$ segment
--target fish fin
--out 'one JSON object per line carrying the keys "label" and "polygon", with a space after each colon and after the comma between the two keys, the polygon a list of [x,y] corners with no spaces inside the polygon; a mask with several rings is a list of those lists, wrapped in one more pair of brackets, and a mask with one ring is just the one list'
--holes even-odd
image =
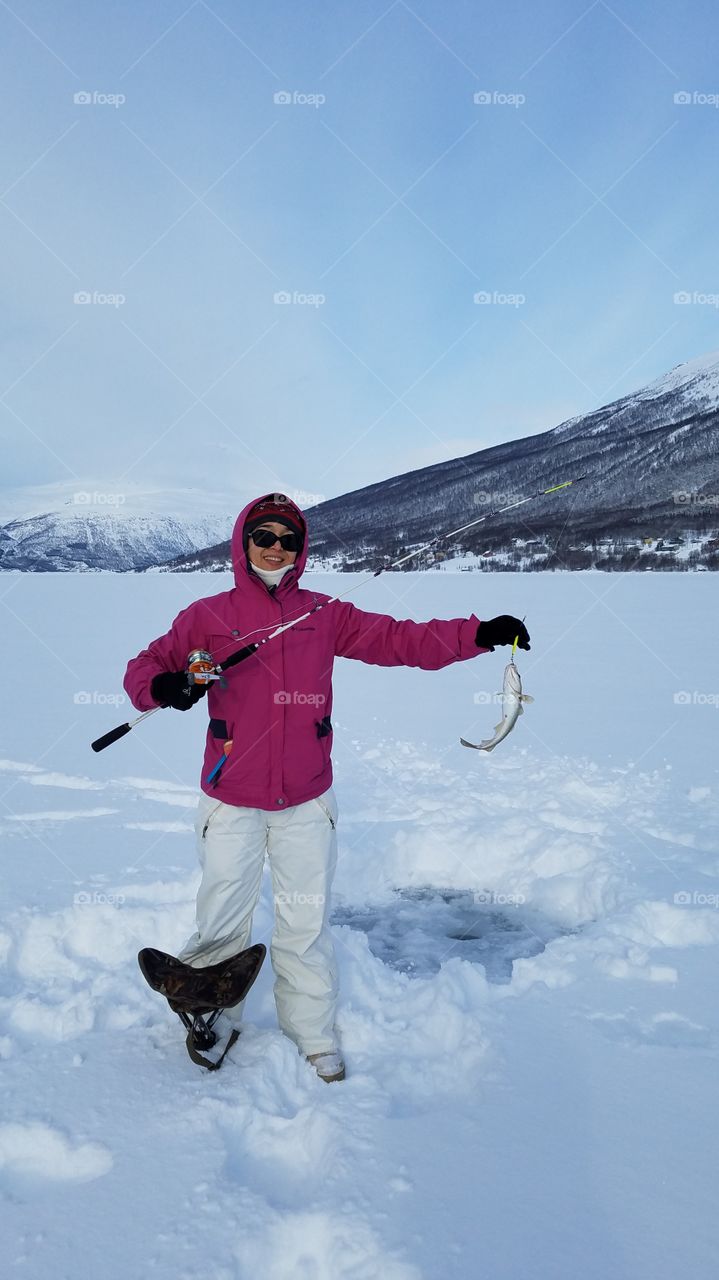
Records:
{"label": "fish fin", "polygon": [[496,725],[494,727],[494,731],[495,733],[499,731],[502,727],[503,721],[501,721]]}
{"label": "fish fin", "polygon": [[532,703],[535,701],[534,697],[530,695],[526,694],[521,694],[521,698],[523,702]]}

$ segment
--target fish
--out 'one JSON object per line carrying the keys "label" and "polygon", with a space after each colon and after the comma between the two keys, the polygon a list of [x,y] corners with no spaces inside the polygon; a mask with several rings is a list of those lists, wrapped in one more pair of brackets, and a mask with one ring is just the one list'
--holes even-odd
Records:
{"label": "fish", "polygon": [[480,750],[490,751],[510,734],[515,725],[519,715],[523,714],[523,704],[535,701],[532,697],[522,692],[521,678],[516,665],[512,659],[505,668],[502,694],[503,716],[500,722],[495,726],[494,735],[490,738],[476,744],[460,738],[460,743],[465,746]]}

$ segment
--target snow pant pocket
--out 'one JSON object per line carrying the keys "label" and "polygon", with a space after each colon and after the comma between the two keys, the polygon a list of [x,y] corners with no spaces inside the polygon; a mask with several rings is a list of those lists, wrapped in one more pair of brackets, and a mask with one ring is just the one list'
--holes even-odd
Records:
{"label": "snow pant pocket", "polygon": [[332,814],[323,797],[315,797],[315,803],[321,808],[334,831],[336,828],[336,821]]}
{"label": "snow pant pocket", "polygon": [[203,794],[198,810],[195,825],[196,834],[201,842],[206,839],[208,830],[213,820],[224,803],[220,801],[213,802]]}

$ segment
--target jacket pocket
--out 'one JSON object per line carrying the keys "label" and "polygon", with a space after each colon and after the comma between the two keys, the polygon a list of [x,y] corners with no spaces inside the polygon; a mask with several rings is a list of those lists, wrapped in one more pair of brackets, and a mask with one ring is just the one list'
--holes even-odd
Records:
{"label": "jacket pocket", "polygon": [[331,755],[333,736],[333,732],[330,717],[325,715],[321,720],[315,721],[317,736],[321,753],[322,765],[321,773],[326,769],[331,759]]}
{"label": "jacket pocket", "polygon": [[332,732],[331,717],[328,715],[315,722],[317,729],[317,735],[319,739],[329,736]]}

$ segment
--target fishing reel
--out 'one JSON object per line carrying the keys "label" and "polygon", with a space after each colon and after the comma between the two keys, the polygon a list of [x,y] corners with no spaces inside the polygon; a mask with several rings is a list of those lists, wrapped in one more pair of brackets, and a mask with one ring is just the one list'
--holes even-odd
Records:
{"label": "fishing reel", "polygon": [[189,684],[209,685],[213,680],[220,680],[224,683],[221,674],[217,672],[216,666],[211,654],[207,651],[202,649],[195,649],[189,653],[186,664],[186,671]]}

